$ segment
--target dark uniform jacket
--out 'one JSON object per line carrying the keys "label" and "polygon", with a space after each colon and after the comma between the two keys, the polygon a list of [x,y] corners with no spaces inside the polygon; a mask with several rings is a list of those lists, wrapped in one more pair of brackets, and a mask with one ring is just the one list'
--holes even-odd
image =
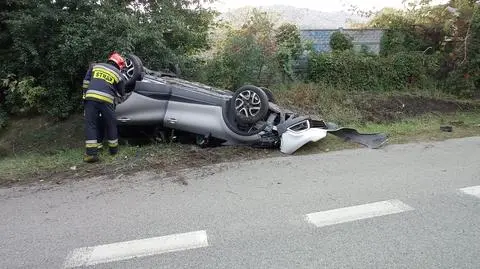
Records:
{"label": "dark uniform jacket", "polygon": [[116,99],[125,96],[125,80],[120,71],[112,65],[104,63],[95,63],[97,64],[92,64],[87,72],[83,81],[83,100],[91,100],[104,102],[114,104]]}

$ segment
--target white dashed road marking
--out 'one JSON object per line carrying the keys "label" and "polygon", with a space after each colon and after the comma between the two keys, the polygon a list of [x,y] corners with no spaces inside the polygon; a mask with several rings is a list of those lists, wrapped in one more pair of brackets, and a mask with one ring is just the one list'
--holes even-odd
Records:
{"label": "white dashed road marking", "polygon": [[460,191],[466,194],[480,198],[480,186],[474,186],[472,187],[468,187],[460,189]]}
{"label": "white dashed road marking", "polygon": [[140,257],[150,256],[170,252],[180,251],[208,246],[207,235],[205,231],[198,231],[194,232],[144,239],[103,245],[76,249],[69,253],[63,268],[72,268],[82,266],[87,266],[124,260]]}
{"label": "white dashed road marking", "polygon": [[398,200],[387,200],[389,201],[384,201],[360,205],[348,207],[325,211],[308,214],[306,216],[307,221],[318,227],[333,225],[348,222],[370,218],[400,213],[402,212],[414,210],[415,209]]}

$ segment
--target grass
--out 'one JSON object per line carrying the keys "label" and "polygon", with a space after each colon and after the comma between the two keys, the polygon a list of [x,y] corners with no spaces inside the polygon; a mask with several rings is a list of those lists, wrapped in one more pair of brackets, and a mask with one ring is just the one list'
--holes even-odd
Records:
{"label": "grass", "polygon": [[[283,156],[278,150],[264,150],[245,147],[224,147],[201,149],[193,145],[175,143],[171,144],[152,144],[144,146],[122,146],[119,156],[111,157],[105,151],[101,156],[102,163],[85,165],[82,161],[83,151],[83,124],[81,115],[77,115],[64,122],[51,123],[46,118],[19,119],[13,120],[9,128],[0,134],[0,184],[37,181],[72,179],[103,175],[121,175],[143,170],[153,170],[159,172],[172,172],[179,169],[195,167],[231,161],[251,160],[268,157]],[[318,85],[299,84],[287,89],[278,89],[274,90],[278,103],[304,113],[318,116],[328,121],[336,122],[343,126],[352,127],[364,133],[383,132],[389,134],[389,144],[424,141],[432,141],[480,135],[480,107],[475,101],[460,101],[437,92],[418,91],[406,93],[364,93],[340,91],[326,87],[320,90]],[[328,135],[325,139],[305,146],[295,153],[299,155],[325,152],[361,147],[356,144],[344,141],[332,135]],[[453,132],[444,132],[439,129],[444,125],[453,125]]]}
{"label": "grass", "polygon": [[37,153],[23,154],[19,156],[7,157],[0,160],[0,169],[2,172],[0,179],[5,182],[16,179],[18,180],[32,178],[39,178],[46,177],[49,175],[64,171],[78,164],[78,159],[81,154],[80,149],[73,149],[51,155],[44,155]]}
{"label": "grass", "polygon": [[0,158],[18,155],[22,155],[26,153],[31,154],[49,155],[59,153],[57,152],[81,147],[83,144],[83,117],[80,115],[74,115],[68,120],[59,122],[55,122],[45,117],[19,118],[12,118],[7,129],[0,133]]}
{"label": "grass", "polygon": [[[442,115],[436,114],[429,114],[414,118],[406,119],[400,121],[387,124],[368,124],[362,129],[366,132],[380,131],[384,130],[389,134],[391,143],[402,143],[420,141],[434,141],[480,135],[480,112],[476,111],[474,112],[461,112]],[[453,132],[445,132],[440,130],[441,126],[453,126]]]}
{"label": "grass", "polygon": [[73,179],[106,175],[114,176],[131,174],[138,171],[147,170],[154,170],[160,172],[173,172],[177,170],[229,161],[255,159],[278,155],[275,150],[261,150],[244,147],[223,147],[202,149],[194,145],[173,143],[169,144],[154,144],[142,146],[121,146],[119,154],[111,157],[106,150],[100,153],[101,162],[94,164],[86,164],[82,162],[83,152],[83,147],[59,151],[47,155],[38,153],[24,153],[6,157],[0,159],[0,185],[5,184],[36,181],[58,181],[66,178]]}
{"label": "grass", "polygon": [[480,104],[478,101],[466,100],[458,100],[453,96],[434,89],[411,90],[403,92],[372,92],[350,91],[340,90],[327,85],[317,84],[294,84],[288,87],[284,86],[272,89],[279,103],[283,106],[288,107],[303,113],[317,115],[326,120],[335,122],[341,125],[357,125],[369,122],[387,124],[392,122],[399,121],[432,112],[449,113],[461,111],[471,111],[476,109],[480,109]]}

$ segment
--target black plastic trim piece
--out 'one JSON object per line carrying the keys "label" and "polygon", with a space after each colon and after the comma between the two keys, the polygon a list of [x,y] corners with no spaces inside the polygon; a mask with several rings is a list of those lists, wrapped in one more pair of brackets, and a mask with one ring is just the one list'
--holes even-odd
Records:
{"label": "black plastic trim piece", "polygon": [[291,118],[290,118],[283,123],[278,125],[277,126],[277,130],[279,134],[280,135],[286,132],[289,127],[306,120],[307,120],[311,119],[307,116],[299,116],[301,117]]}

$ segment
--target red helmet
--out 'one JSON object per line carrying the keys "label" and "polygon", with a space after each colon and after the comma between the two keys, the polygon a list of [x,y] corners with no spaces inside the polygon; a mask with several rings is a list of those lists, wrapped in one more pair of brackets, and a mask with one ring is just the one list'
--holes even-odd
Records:
{"label": "red helmet", "polygon": [[126,64],[125,60],[119,53],[115,52],[114,52],[109,55],[108,61],[111,61],[117,64],[121,71],[121,69],[125,68]]}

